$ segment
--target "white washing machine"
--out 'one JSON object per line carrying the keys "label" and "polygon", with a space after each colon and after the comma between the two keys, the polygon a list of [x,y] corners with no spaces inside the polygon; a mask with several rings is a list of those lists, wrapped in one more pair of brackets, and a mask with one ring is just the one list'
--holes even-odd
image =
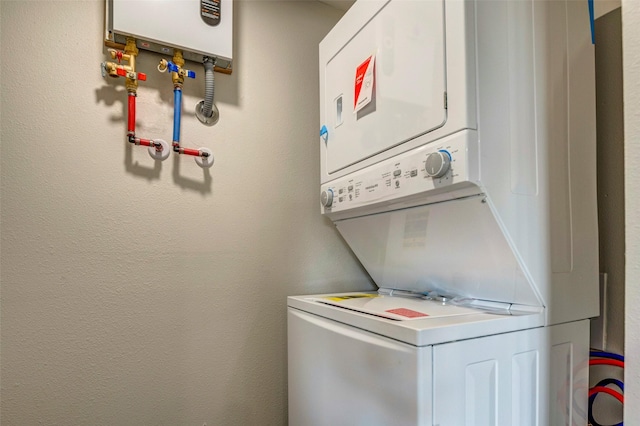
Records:
{"label": "white washing machine", "polygon": [[379,292],[288,297],[289,355],[289,420],[291,425],[586,425],[588,373],[589,319],[598,315],[598,260],[595,159],[595,92],[594,59],[587,2],[544,0],[499,1],[487,0],[358,0],[320,44],[321,178],[322,213],[330,218],[379,288]]}

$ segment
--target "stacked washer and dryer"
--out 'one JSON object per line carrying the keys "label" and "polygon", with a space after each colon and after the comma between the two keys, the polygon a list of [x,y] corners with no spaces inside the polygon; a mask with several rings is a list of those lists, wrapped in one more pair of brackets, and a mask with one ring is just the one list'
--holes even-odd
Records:
{"label": "stacked washer and dryer", "polygon": [[358,0],[320,44],[321,186],[322,213],[331,219],[380,290],[376,291],[288,297],[289,424],[294,425],[414,425],[433,426],[494,425],[509,426],[586,425],[587,417],[589,319],[598,315],[598,244],[597,240],[594,57],[587,0]]}

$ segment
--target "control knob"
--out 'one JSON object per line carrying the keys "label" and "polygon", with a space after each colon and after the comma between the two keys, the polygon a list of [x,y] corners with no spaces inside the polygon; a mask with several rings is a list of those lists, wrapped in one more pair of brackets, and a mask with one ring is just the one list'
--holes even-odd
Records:
{"label": "control knob", "polygon": [[450,157],[448,153],[444,151],[438,151],[432,153],[427,156],[425,163],[425,168],[427,175],[433,178],[438,178],[442,177],[446,174],[450,167]]}
{"label": "control knob", "polygon": [[331,207],[331,206],[333,202],[333,198],[334,194],[332,189],[328,188],[330,189],[324,190],[321,193],[321,204],[325,207]]}

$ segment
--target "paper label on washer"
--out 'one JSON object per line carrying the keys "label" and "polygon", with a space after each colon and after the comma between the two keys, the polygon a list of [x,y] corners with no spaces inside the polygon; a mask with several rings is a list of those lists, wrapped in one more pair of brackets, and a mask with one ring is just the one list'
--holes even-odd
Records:
{"label": "paper label on washer", "polygon": [[376,294],[366,294],[362,293],[364,294],[357,294],[341,296],[335,296],[325,297],[325,299],[334,301],[338,302],[346,300],[361,298],[375,298],[380,296]]}
{"label": "paper label on washer", "polygon": [[398,315],[409,318],[415,318],[426,317],[430,315],[426,314],[416,311],[410,309],[402,308],[398,308],[396,309],[392,309],[384,311],[386,312]]}
{"label": "paper label on washer", "polygon": [[354,109],[354,113],[358,112],[372,101],[373,95],[374,80],[375,76],[374,70],[375,64],[375,54],[368,58],[357,67],[355,77]]}

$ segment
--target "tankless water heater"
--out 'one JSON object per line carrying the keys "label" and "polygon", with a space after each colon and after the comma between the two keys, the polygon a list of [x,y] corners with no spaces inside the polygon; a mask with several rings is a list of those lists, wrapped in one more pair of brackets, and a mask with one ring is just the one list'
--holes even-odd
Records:
{"label": "tankless water heater", "polygon": [[225,69],[230,68],[232,59],[233,0],[163,0],[143,1],[107,0],[106,7],[105,40],[112,42],[124,44],[127,37],[135,37],[138,48],[164,54],[172,55],[174,49],[181,49],[185,59],[202,63],[205,56],[216,58],[216,66]]}

